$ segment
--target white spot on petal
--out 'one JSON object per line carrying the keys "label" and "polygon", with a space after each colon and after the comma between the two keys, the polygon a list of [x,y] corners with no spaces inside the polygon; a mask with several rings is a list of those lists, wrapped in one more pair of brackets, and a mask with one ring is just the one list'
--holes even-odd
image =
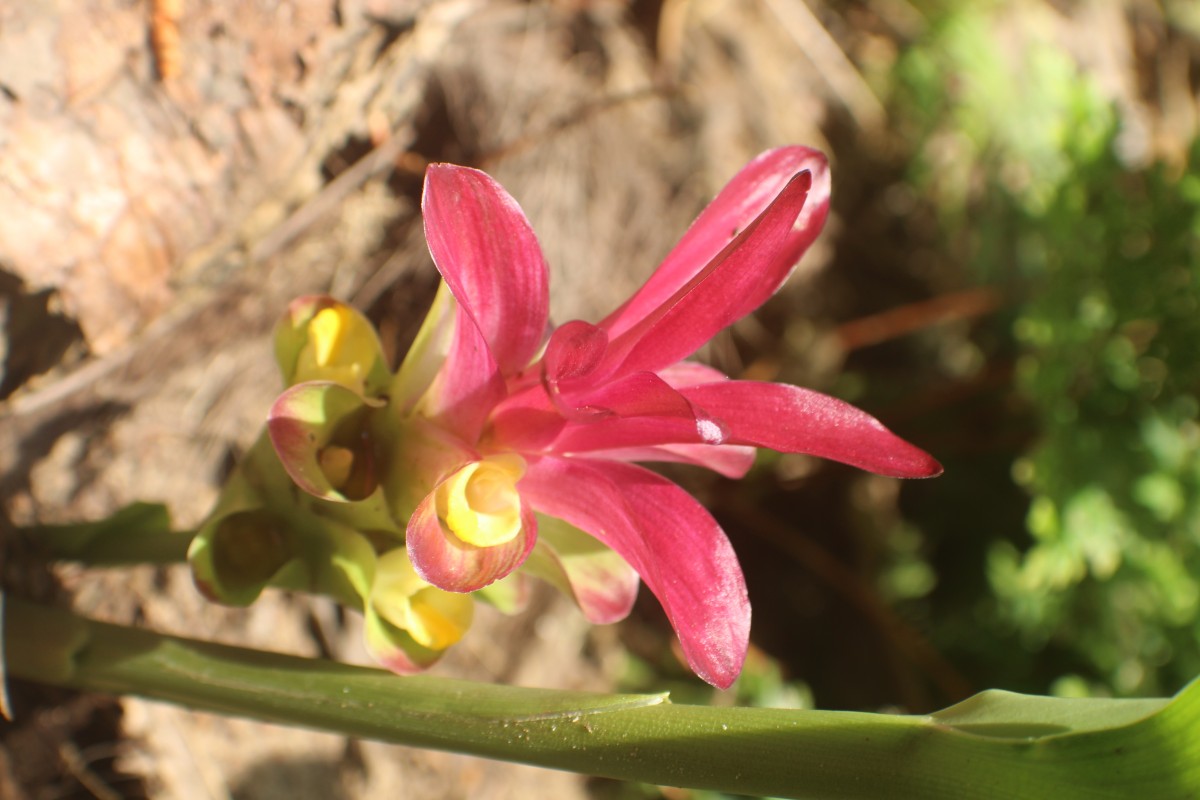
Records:
{"label": "white spot on petal", "polygon": [[715,445],[722,444],[727,436],[726,431],[715,421],[711,419],[698,419],[696,422],[698,434],[705,443]]}

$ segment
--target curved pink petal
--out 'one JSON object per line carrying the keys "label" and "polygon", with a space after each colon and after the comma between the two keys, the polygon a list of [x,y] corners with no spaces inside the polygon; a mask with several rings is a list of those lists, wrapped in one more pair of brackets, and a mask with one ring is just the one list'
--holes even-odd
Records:
{"label": "curved pink petal", "polygon": [[690,386],[728,380],[728,376],[713,367],[694,361],[681,361],[659,370],[657,374],[672,387],[678,389]]}
{"label": "curved pink petal", "polygon": [[604,416],[612,412],[602,407],[592,407],[585,401],[564,396],[572,386],[590,389],[596,384],[590,379],[595,369],[600,365],[607,350],[608,340],[607,334],[600,328],[583,321],[576,320],[566,323],[555,330],[548,341],[545,353],[541,361],[543,387],[554,406],[565,418],[583,421]]}
{"label": "curved pink petal", "polygon": [[485,453],[542,451],[550,447],[568,423],[561,414],[549,401],[544,392],[538,392],[545,406],[533,401],[503,406],[492,416],[480,450]]}
{"label": "curved pink petal", "polygon": [[[618,417],[614,416],[586,424],[567,424],[548,450],[558,454],[591,454],[602,452],[684,445],[701,445],[706,441],[697,420],[675,416],[652,416]],[[728,427],[721,427],[715,432],[727,437],[719,444],[709,441],[710,446],[722,446],[733,443],[727,438]]]}
{"label": "curved pink petal", "polygon": [[699,503],[675,484],[647,470],[624,463],[547,456],[532,462],[521,483],[522,494],[542,513],[559,518],[591,534],[620,554],[639,574],[659,600],[678,635],[689,665],[701,678],[718,687],[727,688],[739,674],[748,648],[750,609],[741,568],[723,531]]}
{"label": "curved pink petal", "polygon": [[493,178],[478,170],[447,164],[432,164],[427,168],[422,206],[426,239],[435,263],[460,306],[475,320],[502,374],[510,376],[528,365],[542,342],[547,328],[549,300],[547,266],[533,230],[518,204]]}
{"label": "curved pink petal", "polygon": [[[577,386],[551,396],[556,405],[568,419],[578,419],[584,423],[610,416],[667,416],[694,419],[704,413],[697,409],[677,390],[668,385],[661,377],[649,372],[637,372],[597,386]],[[573,416],[580,412],[589,412],[586,417]]]}
{"label": "curved pink petal", "polygon": [[[673,293],[610,341],[604,365],[596,375],[619,375],[642,371],[656,371],[688,357],[718,332],[752,311],[768,299],[788,277],[800,256],[818,233],[819,227],[796,229],[795,224],[804,207],[813,179],[811,172],[802,172],[791,179],[769,205],[716,256]],[[813,220],[823,222],[825,214],[812,215]]]}
{"label": "curved pink petal", "polygon": [[514,539],[504,544],[488,547],[479,547],[463,542],[446,529],[436,512],[435,489],[418,506],[409,521],[406,533],[408,552],[414,568],[423,580],[446,591],[469,592],[482,588],[507,575],[523,563],[534,546],[537,536],[536,516],[528,504],[522,503],[522,530]]}
{"label": "curved pink petal", "polygon": [[[724,423],[693,403],[661,377],[650,372],[639,372],[595,385],[584,379],[554,383],[547,379],[545,387],[534,387],[509,398],[497,408],[490,421],[490,449],[565,451],[554,444],[561,431],[587,428],[613,418],[682,419],[690,429],[701,432],[700,443],[718,444],[724,435]],[[611,447],[622,447],[626,443],[616,443]],[[586,449],[596,449],[596,444]]]}
{"label": "curved pink petal", "polygon": [[[720,423],[720,444],[762,447],[788,453],[804,453],[834,460],[889,477],[920,478],[937,476],[943,470],[938,462],[925,452],[897,436],[871,415],[845,402],[821,393],[784,384],[743,381],[724,381],[680,389],[682,394]],[[567,424],[551,448],[558,453],[592,453],[685,444],[714,443],[706,419],[692,420],[680,417],[650,416],[603,419],[590,424]]]}
{"label": "curved pink petal", "polygon": [[[668,416],[699,420],[708,417],[702,410],[695,407],[661,376],[651,372],[637,372],[619,376],[612,380],[596,380],[594,372],[604,361],[608,344],[608,337],[601,328],[582,321],[572,321],[556,330],[549,341],[542,363],[544,388],[555,408],[570,422],[589,423],[611,416]],[[691,385],[721,374],[699,364],[681,362],[669,369],[672,377],[683,385]]]}
{"label": "curved pink petal", "polygon": [[871,415],[841,400],[821,393],[784,384],[746,381],[727,381],[683,389],[684,394],[709,411],[728,421],[728,443],[747,444],[792,453],[806,453],[852,465],[882,475],[905,478],[931,477],[942,473],[941,465],[928,454],[897,436]]}
{"label": "curved pink petal", "polygon": [[503,377],[482,333],[471,316],[461,305],[457,308],[454,334],[449,353],[428,389],[419,402],[420,412],[468,443],[477,441],[490,412],[504,397],[506,391]]}
{"label": "curved pink petal", "polygon": [[731,479],[739,479],[745,476],[753,465],[757,451],[755,447],[727,445],[678,444],[668,444],[657,446],[602,449],[588,452],[588,458],[633,462],[664,462],[689,464],[706,468]]}
{"label": "curved pink petal", "polygon": [[695,421],[682,417],[611,417],[589,424],[567,424],[549,449],[555,453],[565,454],[588,453],[618,449],[658,447],[663,445],[696,444],[702,442]]}
{"label": "curved pink petal", "polygon": [[[786,259],[797,261],[823,227],[828,211],[830,180],[827,159],[818,151],[803,146],[790,146],[764,152],[739,171],[704,210],[646,283],[635,295],[601,324],[614,338],[648,316],[689,282],[741,232],[767,208],[794,176],[807,170],[812,176],[812,185],[808,199],[785,246]],[[767,287],[769,296],[778,285]]]}
{"label": "curved pink petal", "polygon": [[546,351],[541,361],[545,380],[548,384],[553,385],[589,376],[600,363],[608,345],[608,335],[602,328],[580,320],[574,320],[563,324],[553,331],[547,344]]}

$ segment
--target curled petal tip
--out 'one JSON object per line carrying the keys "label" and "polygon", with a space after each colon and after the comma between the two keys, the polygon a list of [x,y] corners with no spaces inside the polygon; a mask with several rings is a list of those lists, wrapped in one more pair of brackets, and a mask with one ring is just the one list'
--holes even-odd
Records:
{"label": "curled petal tip", "polygon": [[872,419],[873,427],[879,428],[874,437],[875,455],[871,461],[862,458],[862,463],[835,455],[830,457],[887,477],[907,479],[920,479],[937,477],[943,473],[943,467],[933,456],[898,436],[878,422]]}
{"label": "curled petal tip", "polygon": [[268,415],[267,431],[274,449],[285,471],[300,488],[316,497],[339,502],[345,502],[364,499],[375,490],[377,483],[371,441],[366,428],[367,416],[372,409],[380,406],[380,402],[367,399],[341,384],[327,381],[302,383],[289,388],[277,398]]}
{"label": "curled petal tip", "polygon": [[478,546],[465,542],[451,531],[439,513],[439,492],[444,482],[419,504],[408,523],[406,536],[409,554],[416,573],[425,581],[447,592],[472,592],[485,587],[510,574],[526,560],[536,541],[537,525],[532,509],[523,505],[520,509],[520,524],[516,535],[506,541],[489,546]]}

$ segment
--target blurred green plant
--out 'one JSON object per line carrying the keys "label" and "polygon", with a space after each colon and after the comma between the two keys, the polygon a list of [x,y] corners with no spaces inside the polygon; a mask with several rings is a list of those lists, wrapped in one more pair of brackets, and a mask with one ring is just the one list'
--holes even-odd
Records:
{"label": "blurred green plant", "polygon": [[1119,694],[1142,693],[1180,685],[1200,667],[1200,429],[1197,425],[1200,353],[1200,177],[1173,177],[1161,165],[1139,173],[1126,170],[1108,149],[1079,154],[1071,180],[1057,188],[1042,213],[1025,215],[1019,242],[1032,283],[1013,330],[1023,350],[1016,381],[1037,409],[1042,434],[1037,447],[1015,464],[1015,476],[1034,497],[1027,523],[1036,544],[1024,555],[1002,547],[993,554],[991,574],[997,593],[1024,633],[1038,641],[1054,635],[1087,654],[1100,677]]}
{"label": "blurred green plant", "polygon": [[[936,7],[925,32],[899,57],[895,100],[904,133],[917,155],[911,176],[919,191],[934,200],[943,237],[962,258],[970,280],[1003,284],[1016,301],[1008,345],[1019,354],[1014,382],[1033,410],[1038,431],[1033,447],[1015,459],[1012,476],[1032,498],[1026,522],[1032,541],[1026,548],[1007,540],[994,542],[987,562],[997,625],[1014,628],[1029,650],[1052,646],[1077,655],[1081,676],[1042,676],[1066,693],[1145,694],[1177,688],[1200,670],[1200,402],[1200,175],[1159,165],[1136,169],[1120,160],[1125,130],[1115,108],[1054,40],[1036,7],[1007,17],[998,3]],[[1191,148],[1188,163],[1200,164],[1200,141]]]}

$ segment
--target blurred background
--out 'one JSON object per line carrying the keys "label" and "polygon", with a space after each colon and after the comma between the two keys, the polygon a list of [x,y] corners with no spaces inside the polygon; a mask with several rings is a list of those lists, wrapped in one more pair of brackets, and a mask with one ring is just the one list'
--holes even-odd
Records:
{"label": "blurred background", "polygon": [[[204,606],[181,568],[116,573],[46,565],[10,525],[101,517],[136,499],[167,502],[181,528],[201,520],[223,476],[254,437],[278,385],[266,336],[291,296],[326,290],[367,310],[399,358],[437,286],[417,211],[424,164],[441,159],[484,168],[525,207],[552,264],[554,320],[597,319],[636,289],[724,180],[762,149],[794,142],[821,147],[833,162],[834,216],[787,286],[759,312],[718,337],[701,356],[732,376],[802,384],[856,403],[945,464],[940,479],[903,483],[804,457],[764,453],[743,482],[671,469],[721,520],[742,560],[754,605],[753,648],[744,678],[725,694],[689,678],[652,596],[622,625],[590,630],[572,608],[547,592],[520,618],[486,617],[436,673],[551,687],[671,691],[677,701],[926,712],[988,687],[1066,695],[1172,694],[1200,672],[1200,61],[1200,5],[1182,0],[1095,3],[747,0],[488,2],[477,0],[306,0],[269,2],[86,0],[0,6],[0,572],[8,591],[61,600],[106,619],[311,655],[359,660],[357,620],[319,602],[275,593],[245,613]],[[16,686],[17,723],[0,725],[0,796],[16,798],[701,797],[234,721],[133,701]]]}

